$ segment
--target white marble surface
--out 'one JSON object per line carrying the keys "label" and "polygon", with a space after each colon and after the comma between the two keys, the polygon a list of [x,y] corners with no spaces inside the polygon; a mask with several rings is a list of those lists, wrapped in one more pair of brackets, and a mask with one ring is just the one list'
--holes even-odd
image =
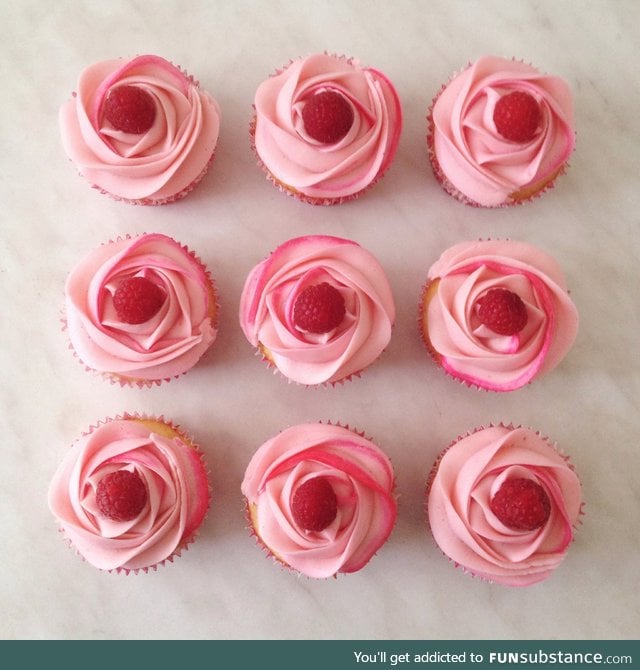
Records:
{"label": "white marble surface", "polygon": [[[327,3],[174,0],[89,2],[3,1],[0,214],[0,290],[3,326],[0,337],[2,455],[0,532],[4,542],[0,568],[1,638],[500,638],[634,638],[640,630],[638,552],[640,520],[640,385],[638,285],[639,243],[639,80],[636,65],[640,5],[634,0],[610,2],[400,0]],[[422,503],[425,478],[437,453],[455,436],[479,424],[503,419],[539,428],[570,453],[584,484],[587,515],[565,562],[548,582],[523,590],[490,585],[467,576],[444,560],[424,525]],[[202,445],[212,469],[214,503],[196,544],[181,558],[154,573],[128,577],[99,572],[75,556],[61,539],[45,502],[49,480],[69,444],[93,421],[125,410],[164,414],[188,429]],[[445,377],[429,360],[416,330],[416,304],[427,269],[444,248],[462,239],[491,236],[527,240],[553,253],[563,266],[581,315],[581,330],[575,348],[555,372],[508,396],[473,391]],[[339,420],[367,431],[394,459],[400,496],[398,524],[388,543],[362,572],[326,582],[299,578],[267,560],[247,532],[239,486],[249,457],[259,444],[287,425],[317,419]],[[64,280],[70,268],[90,249],[115,235],[147,231],[165,232],[198,251],[214,274],[223,299],[219,341],[198,366],[183,378],[153,389],[121,389],[85,373],[69,352],[59,325]],[[79,70],[93,61],[148,52],[161,54],[191,71],[220,102],[224,117],[217,159],[199,189],[179,204],[156,209],[126,206],[99,195],[78,178],[60,148],[56,110],[74,88]],[[375,253],[387,270],[400,312],[392,341],[383,358],[360,379],[335,389],[306,390],[271,374],[253,354],[237,326],[237,305],[245,274],[272,248],[289,237],[320,232],[352,237]],[[434,93],[454,69],[485,53],[520,57],[569,80],[576,96],[578,143],[570,170],[554,190],[532,204],[506,211],[471,210],[448,197],[433,179],[424,148],[425,111]],[[247,130],[255,86],[291,57],[324,50],[353,55],[385,72],[395,82],[404,103],[405,127],[396,163],[380,184],[357,202],[332,208],[313,208],[283,196],[263,178],[249,149]]]}

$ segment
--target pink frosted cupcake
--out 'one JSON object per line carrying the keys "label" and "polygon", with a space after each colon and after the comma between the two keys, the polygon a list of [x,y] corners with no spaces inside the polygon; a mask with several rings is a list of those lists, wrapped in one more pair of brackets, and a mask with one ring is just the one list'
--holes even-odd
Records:
{"label": "pink frosted cupcake", "polygon": [[214,283],[205,267],[193,253],[169,237],[159,234],[144,234],[137,237],[121,239],[104,244],[87,255],[70,273],[65,286],[65,322],[72,348],[85,366],[123,385],[151,385],[183,374],[193,367],[216,339],[218,310]]}
{"label": "pink frosted cupcake", "polygon": [[163,58],[151,54],[130,59],[118,59],[100,62],[87,67],[80,75],[77,88],[72,98],[60,108],[60,127],[64,149],[79,171],[94,187],[116,199],[134,204],[151,205],[166,204],[180,199],[193,189],[205,174],[213,157],[219,133],[220,111],[216,101],[189,76]]}
{"label": "pink frosted cupcake", "polygon": [[555,180],[565,169],[575,144],[575,129],[572,94],[567,83],[562,78],[542,74],[532,66],[516,60],[488,56],[482,57],[448,82],[434,99],[429,115],[428,151],[435,174],[446,191],[465,204],[486,207],[499,207],[517,204],[533,198],[552,186]]}
{"label": "pink frosted cupcake", "polygon": [[501,425],[479,428],[454,442],[438,459],[431,474],[427,495],[428,518],[435,541],[446,556],[458,566],[482,579],[509,586],[527,586],[546,580],[563,560],[573,539],[574,529],[581,513],[582,502],[580,481],[569,461],[547,439],[531,429]]}
{"label": "pink frosted cupcake", "polygon": [[251,125],[252,143],[260,163],[269,177],[279,188],[305,202],[328,205],[356,198],[379,179],[391,164],[398,146],[402,125],[402,112],[399,97],[390,81],[378,70],[363,67],[354,59],[321,53],[296,60],[259,85],[255,97],[255,116]]}
{"label": "pink frosted cupcake", "polygon": [[265,360],[290,380],[305,385],[335,384],[358,374],[378,358],[389,342],[395,318],[395,307],[390,286],[383,269],[373,255],[351,240],[328,236],[306,236],[289,240],[281,245],[249,273],[241,297],[239,319],[247,340],[261,353]]}
{"label": "pink frosted cupcake", "polygon": [[351,573],[362,569],[387,540],[394,526],[397,512],[394,494],[394,474],[390,461],[380,448],[359,434],[338,425],[315,423],[290,427],[265,443],[256,451],[247,468],[241,489],[246,499],[253,532],[271,555],[287,567],[313,578],[326,578],[341,573]]}
{"label": "pink frosted cupcake", "polygon": [[76,551],[91,565],[105,571],[126,572],[153,569],[180,554],[195,538],[208,510],[210,495],[207,473],[197,446],[180,429],[164,419],[126,414],[121,417],[100,422],[74,443],[63,459],[52,480],[48,496],[49,506],[65,537]]}
{"label": "pink frosted cupcake", "polygon": [[464,241],[446,250],[430,268],[420,304],[420,328],[423,339],[434,360],[450,375],[466,384],[493,391],[513,391],[556,367],[572,347],[578,328],[578,313],[567,291],[563,272],[553,258],[529,244],[507,240]]}

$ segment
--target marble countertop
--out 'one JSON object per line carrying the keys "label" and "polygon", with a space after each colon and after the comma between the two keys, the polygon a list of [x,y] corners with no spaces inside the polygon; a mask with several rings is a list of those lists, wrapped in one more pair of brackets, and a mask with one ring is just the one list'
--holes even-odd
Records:
{"label": "marble countertop", "polygon": [[[2,638],[334,638],[405,639],[635,638],[640,630],[638,552],[640,533],[640,381],[638,285],[640,188],[639,80],[635,66],[640,6],[635,0],[609,2],[400,0],[395,3],[358,0],[341,3],[250,2],[218,3],[190,0],[88,2],[25,0],[4,6],[5,35],[0,46],[3,86],[0,119],[3,152],[0,185],[0,295],[2,303],[0,420],[3,434],[0,591]],[[583,482],[587,514],[565,561],[547,582],[525,589],[511,589],[479,581],[454,568],[440,553],[424,522],[423,495],[426,478],[437,453],[458,435],[479,425],[502,420],[532,426],[550,437],[570,455]],[[152,573],[127,576],[100,572],[78,558],[60,538],[46,501],[48,482],[69,444],[94,421],[126,411],[163,414],[187,429],[203,447],[212,472],[213,504],[197,542],[180,558]],[[554,255],[563,267],[582,320],[574,348],[556,371],[509,395],[475,391],[448,379],[429,359],[416,329],[416,307],[428,266],[453,242],[481,237],[508,237],[534,243]],[[399,520],[389,541],[362,572],[320,582],[296,576],[267,559],[247,531],[239,485],[251,454],[262,442],[290,424],[328,419],[359,427],[385,449],[395,464],[399,497]],[[178,380],[150,389],[119,388],[85,372],[70,353],[60,326],[64,282],[69,269],[90,249],[115,236],[147,231],[167,233],[197,251],[213,273],[222,298],[219,340],[196,368]],[[220,101],[223,123],[216,160],[199,188],[179,204],[158,208],[127,206],[100,195],[76,175],[60,145],[56,111],[75,87],[78,72],[92,61],[155,52],[185,67]],[[351,237],[376,254],[387,271],[399,312],[388,351],[361,378],[337,388],[305,389],[270,373],[253,353],[238,325],[237,306],[246,272],[281,241],[311,232]],[[306,206],[276,191],[257,168],[247,138],[254,89],[268,75],[291,58],[323,50],[355,56],[389,75],[404,103],[405,124],[397,159],[383,181],[356,202],[329,208]],[[575,94],[578,141],[570,169],[553,190],[526,206],[498,211],[468,208],[446,195],[434,180],[425,152],[425,111],[441,83],[469,61],[488,53],[521,58],[568,80]]]}

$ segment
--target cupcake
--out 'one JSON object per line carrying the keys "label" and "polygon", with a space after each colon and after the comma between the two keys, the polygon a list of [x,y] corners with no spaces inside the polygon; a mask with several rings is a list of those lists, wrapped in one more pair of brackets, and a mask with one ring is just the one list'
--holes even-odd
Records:
{"label": "cupcake", "polygon": [[358,374],[378,358],[390,340],[395,314],[394,300],[384,271],[373,255],[355,242],[337,237],[315,235],[292,239],[279,246],[270,256],[252,269],[245,282],[240,301],[240,324],[247,339],[269,363],[290,380],[305,385],[335,384]]}
{"label": "cupcake", "polygon": [[553,258],[529,244],[508,240],[464,241],[446,250],[428,271],[428,279],[422,294],[419,319],[422,336],[434,360],[450,375],[468,385],[494,391],[513,391],[525,385],[538,376],[555,368],[569,351],[577,335],[578,313],[568,294],[563,273]]}
{"label": "cupcake", "polygon": [[271,180],[282,190],[306,202],[326,205],[340,203],[357,197],[380,178],[392,162],[399,142],[402,124],[401,104],[397,93],[387,77],[375,69],[363,67],[355,59],[321,53],[296,60],[259,85],[255,97],[255,114],[251,124],[251,140],[259,162]]}
{"label": "cupcake", "polygon": [[312,578],[325,578],[362,569],[387,540],[394,526],[397,511],[394,494],[394,474],[390,461],[380,448],[358,433],[337,425],[314,423],[290,427],[266,442],[256,451],[247,468],[241,488],[246,500],[251,525],[258,540],[273,557],[291,569]]}
{"label": "cupcake", "polygon": [[485,580],[509,586],[527,586],[546,580],[563,560],[573,539],[574,529],[581,513],[582,502],[580,482],[571,464],[547,439],[531,429],[501,425],[479,428],[454,442],[438,459],[432,471],[427,493],[428,520],[436,543],[448,558],[466,571]]}
{"label": "cupcake", "polygon": [[144,234],[137,237],[121,239],[104,244],[91,252],[71,271],[65,286],[65,323],[72,348],[85,366],[123,385],[151,385],[181,375],[193,367],[216,339],[217,304],[214,283],[205,267],[193,253],[169,237],[159,234]]}
{"label": "cupcake", "polygon": [[61,108],[59,118],[64,150],[79,171],[94,187],[118,200],[134,204],[151,205],[166,204],[180,199],[193,189],[205,174],[213,157],[219,133],[220,115],[218,104],[210,95],[202,90],[194,79],[163,58],[151,54],[129,59],[108,60],[90,65],[80,75],[76,92]]}
{"label": "cupcake", "polygon": [[48,499],[50,509],[59,524],[62,533],[76,551],[91,565],[104,571],[131,572],[146,571],[178,556],[195,538],[208,510],[210,495],[207,473],[197,446],[180,429],[164,419],[127,414],[100,422],[72,445],[59,466],[50,485]]}
{"label": "cupcake", "polygon": [[435,175],[446,191],[465,204],[484,207],[499,207],[517,204],[531,199],[552,186],[556,178],[564,171],[575,144],[575,131],[572,94],[567,83],[559,77],[542,74],[535,68],[523,62],[495,57],[482,57],[455,76],[444,86],[434,100],[428,116],[428,151]]}

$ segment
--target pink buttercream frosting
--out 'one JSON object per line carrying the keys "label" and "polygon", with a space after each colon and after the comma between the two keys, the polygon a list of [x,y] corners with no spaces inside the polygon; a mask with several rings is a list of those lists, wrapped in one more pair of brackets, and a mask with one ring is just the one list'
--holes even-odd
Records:
{"label": "pink buttercream frosting", "polygon": [[[102,423],[79,439],[68,451],[53,477],[48,494],[49,507],[56,518],[64,535],[87,562],[102,570],[134,571],[153,567],[179,553],[194,537],[206,514],[209,503],[209,488],[207,476],[200,454],[181,433],[161,419],[125,416]],[[97,487],[102,478],[118,470],[134,471],[142,480],[147,492],[146,503],[138,515],[129,521],[115,521],[102,514],[96,501]]]}
{"label": "pink buttercream frosting", "polygon": [[[481,429],[460,439],[444,452],[436,466],[428,492],[428,517],[435,540],[445,555],[464,569],[481,578],[510,586],[527,586],[547,579],[562,561],[573,538],[573,531],[582,510],[581,487],[578,477],[566,458],[538,433],[526,428],[499,425]],[[534,530],[518,530],[505,526],[491,511],[491,501],[504,482],[509,479],[530,479],[543,488],[550,502],[550,515],[545,524]]]}
{"label": "pink buttercream frosting", "polygon": [[[564,274],[554,259],[532,245],[510,240],[464,241],[446,250],[430,269],[422,307],[422,330],[428,346],[435,358],[449,374],[469,384],[495,391],[512,391],[525,385],[535,377],[556,367],[574,344],[578,327],[578,313],[566,289]],[[528,318],[525,328],[514,335],[499,335],[480,322],[478,316],[478,300],[492,288],[503,288],[515,293],[524,302]]]}
{"label": "pink buttercream frosting", "polygon": [[[372,254],[351,240],[328,236],[305,236],[287,241],[250,272],[245,283],[240,302],[240,324],[249,342],[260,349],[267,358],[283,375],[296,382],[307,385],[338,382],[361,371],[378,358],[389,342],[395,317],[395,307],[391,289],[383,269]],[[306,287],[326,282],[339,291],[345,302],[346,313],[342,322],[330,332],[319,334],[301,331],[294,322],[293,309],[297,298]]]}
{"label": "pink buttercream frosting", "polygon": [[[359,434],[340,426],[316,423],[293,426],[263,444],[256,452],[248,465],[242,485],[242,491],[247,500],[253,526],[258,537],[281,562],[310,577],[325,578],[340,573],[354,572],[363,568],[386,541],[394,526],[397,510],[393,494],[394,476],[390,461],[380,448]],[[328,480],[337,497],[337,516],[323,531],[310,531],[298,526],[292,512],[292,501],[298,487],[316,476]]]}
{"label": "pink buttercream frosting", "polygon": [[[70,341],[80,360],[89,368],[115,377],[122,381],[148,383],[181,375],[195,365],[216,338],[217,333],[215,321],[217,313],[213,283],[206,270],[194,255],[171,238],[161,234],[145,234],[138,237],[122,239],[103,245],[89,253],[71,272],[65,285],[65,317]],[[166,297],[159,311],[145,323],[133,324],[122,322],[115,311],[113,297],[120,282],[131,277],[144,277],[159,286]]]}
{"label": "pink buttercream frosting", "polygon": [[[159,204],[177,199],[187,193],[204,174],[212,158],[219,134],[220,112],[216,101],[178,68],[159,56],[145,55],[130,60],[118,59],[100,62],[90,66],[81,73],[74,96],[60,108],[60,127],[64,149],[82,175],[98,188],[117,198],[141,204]],[[146,132],[139,134],[124,132],[115,128],[104,118],[103,111],[105,101],[110,91],[124,85],[139,87],[150,95],[156,110],[154,123]]]}
{"label": "pink buttercream frosting", "polygon": [[[266,80],[258,87],[255,97],[255,123],[254,136],[255,148],[260,160],[277,183],[309,200],[329,204],[353,197],[374,183],[386,170],[393,160],[399,141],[402,124],[402,111],[398,96],[391,82],[379,71],[361,66],[356,60],[325,54],[315,54],[292,62],[282,71]],[[341,94],[352,109],[354,121],[346,135],[340,141],[325,144],[316,140],[305,131],[302,110],[311,96],[322,91],[332,91]]]}
{"label": "pink buttercream frosting", "polygon": [[[437,96],[431,112],[430,147],[436,173],[445,181],[445,188],[471,204],[489,207],[496,207],[527,198],[551,183],[567,162],[574,148],[575,130],[572,94],[567,83],[559,77],[542,74],[535,68],[523,62],[495,57],[482,57],[450,81]],[[516,142],[505,139],[497,130],[493,118],[495,105],[501,96],[518,90],[530,94],[539,103],[541,118],[536,134],[528,141]]]}

